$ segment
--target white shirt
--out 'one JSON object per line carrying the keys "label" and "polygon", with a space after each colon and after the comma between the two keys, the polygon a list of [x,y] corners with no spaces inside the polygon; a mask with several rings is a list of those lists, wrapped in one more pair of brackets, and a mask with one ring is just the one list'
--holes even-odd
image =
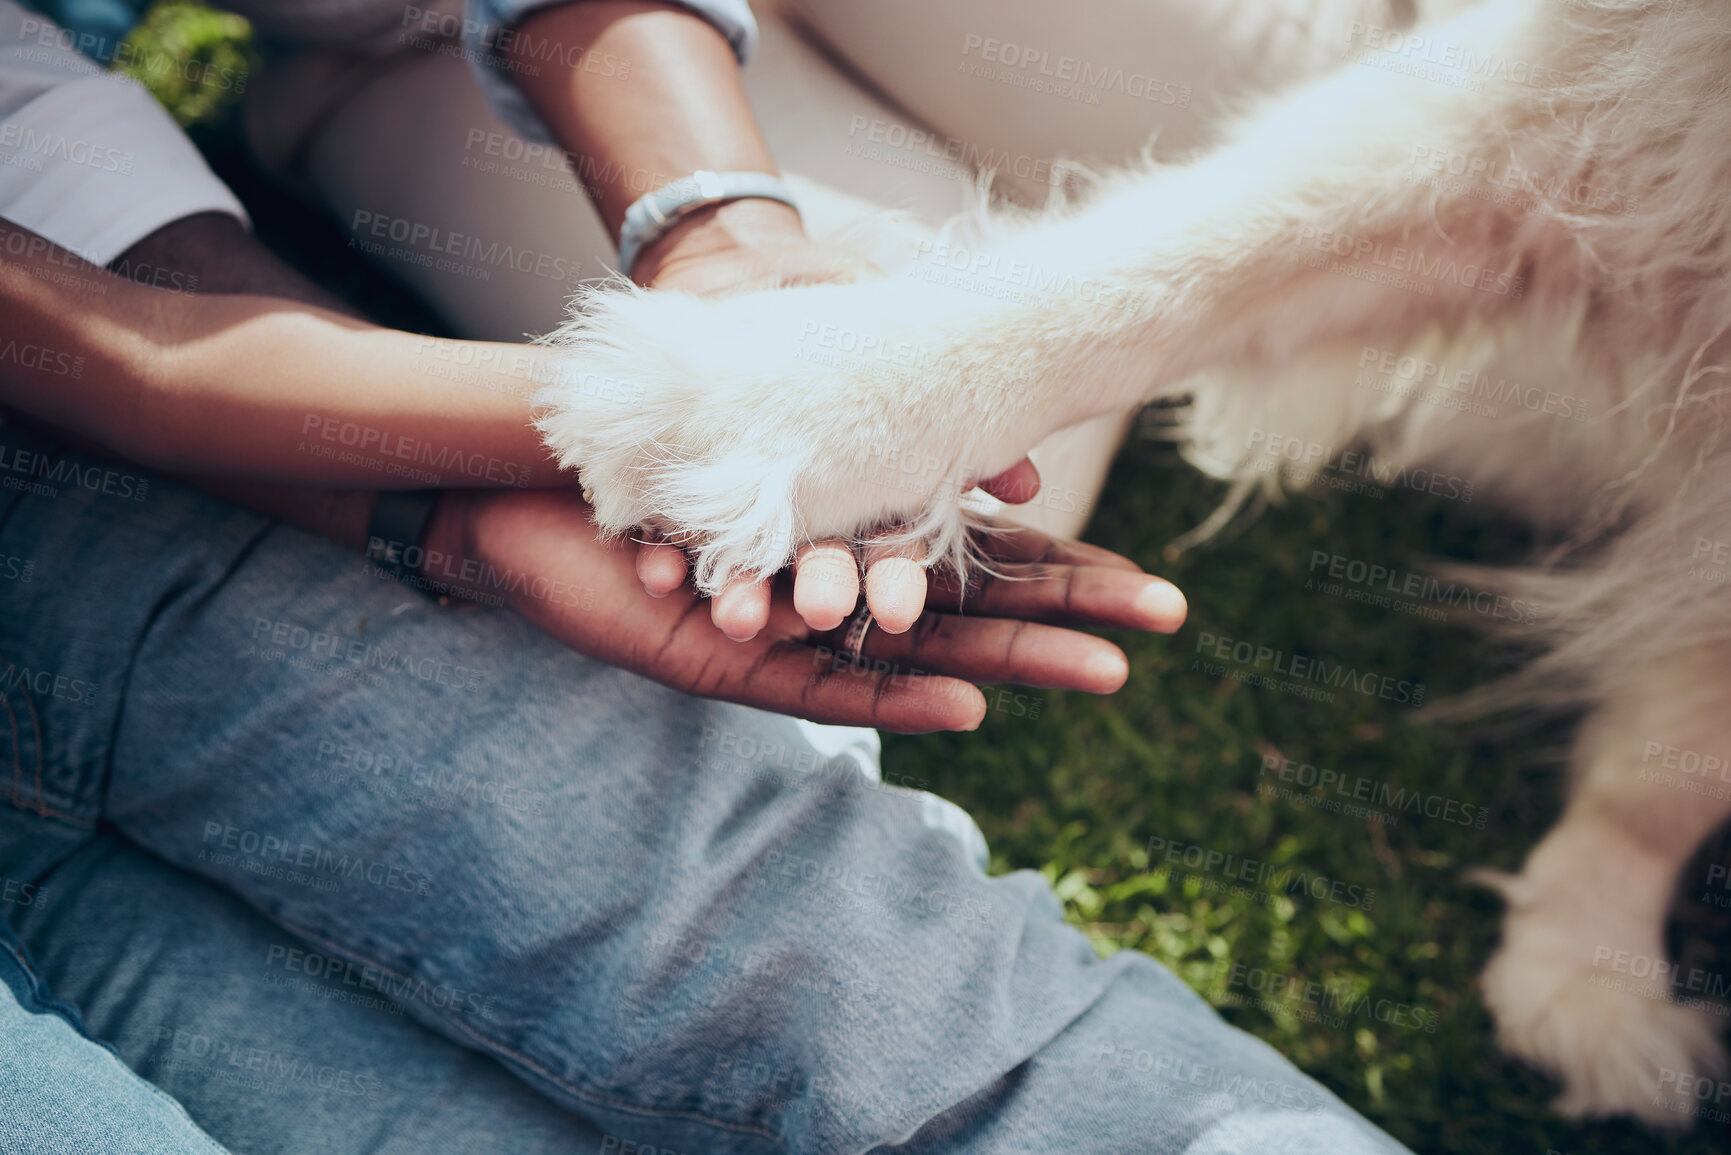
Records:
{"label": "white shirt", "polygon": [[148,91],[130,79],[106,71],[71,47],[71,37],[50,21],[7,0],[0,0],[0,216],[73,252],[96,265],[105,265],[160,227],[188,215],[214,210],[248,222],[239,200],[211,171],[191,141]]}

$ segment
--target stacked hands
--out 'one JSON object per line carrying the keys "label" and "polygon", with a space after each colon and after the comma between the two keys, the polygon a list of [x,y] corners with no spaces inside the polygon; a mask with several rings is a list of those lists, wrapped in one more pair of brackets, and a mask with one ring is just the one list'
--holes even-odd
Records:
{"label": "stacked hands", "polygon": [[[700,215],[646,251],[635,272],[651,291],[604,295],[646,310],[660,339],[616,331],[609,371],[625,379],[672,357],[689,379],[732,365],[731,411],[718,420],[705,381],[660,391],[657,404],[619,410],[670,422],[666,437],[610,422],[606,403],[563,416],[592,446],[559,455],[595,493],[593,508],[565,473],[535,469],[540,488],[446,488],[420,539],[425,556],[458,561],[425,576],[480,596],[500,591],[469,573],[511,576],[503,602],[575,650],[683,691],[816,720],[910,732],[978,727],[988,706],[978,684],[1007,683],[1111,693],[1128,677],[1120,649],[1078,627],[1176,631],[1186,608],[1177,588],[1103,549],[996,524],[962,501],[974,482],[1009,503],[1033,498],[1041,482],[1019,444],[972,419],[983,407],[918,377],[933,394],[910,413],[896,381],[860,391],[847,373],[758,355],[766,344],[668,328],[693,306],[725,313],[741,305],[783,322],[800,294],[823,293],[843,317],[894,279],[850,281],[871,270],[855,256],[806,242],[795,215],[772,203],[740,201]],[[379,464],[365,453],[311,455],[321,429],[384,429],[423,445],[458,446],[478,460],[545,462],[547,420],[516,390],[482,388],[425,373],[427,340],[357,319],[277,262],[230,217],[208,213],[175,222],[129,252],[144,265],[199,268],[203,293],[175,294],[106,277],[69,254],[0,262],[0,299],[15,301],[16,327],[51,347],[84,350],[89,365],[74,389],[44,368],[25,369],[1,400],[56,428],[58,438],[165,472],[349,545],[365,543]],[[975,434],[989,468],[946,467],[876,490],[848,476],[860,443],[898,446],[925,435],[924,464],[961,428]],[[682,476],[695,504],[644,505],[631,468]],[[729,554],[702,515],[708,499],[750,513]],[[474,356],[557,368],[570,352],[476,344]],[[862,591],[875,620],[856,665],[843,633]],[[622,549],[619,540],[656,517],[683,549],[662,540]],[[931,548],[947,529],[950,545],[967,538],[976,564],[958,571],[953,550]],[[608,455],[628,468],[610,475],[595,465]],[[798,433],[827,421],[827,440]]]}
{"label": "stacked hands", "polygon": [[[976,729],[988,710],[978,684],[1009,683],[1109,694],[1125,682],[1129,666],[1120,648],[1077,627],[1176,631],[1186,610],[1178,589],[1110,551],[1025,530],[993,538],[994,575],[978,572],[964,585],[946,571],[907,582],[904,564],[868,574],[868,591],[888,588],[903,599],[899,630],[873,628],[858,666],[847,657],[835,607],[851,604],[858,587],[852,555],[834,571],[845,579],[828,585],[829,567],[808,560],[794,575],[784,573],[713,600],[710,615],[738,614],[729,628],[758,623],[748,640],[733,641],[705,619],[704,597],[689,584],[647,591],[640,570],[664,567],[663,577],[684,564],[661,546],[647,558],[604,543],[585,503],[567,491],[471,491],[460,551],[507,571],[573,575],[593,597],[578,607],[525,598],[512,603],[526,617],[585,653],[686,692],[831,723],[866,725],[902,732]],[[800,586],[825,609],[814,621],[801,607]]]}
{"label": "stacked hands", "polygon": [[[512,517],[488,519],[488,540],[471,543],[487,557],[561,540],[572,570],[592,573],[603,588],[585,635],[609,622],[579,648],[678,688],[828,722],[863,724],[901,731],[974,728],[983,720],[987,703],[975,684],[1012,683],[1104,693],[1116,690],[1128,676],[1128,662],[1118,647],[1075,626],[1174,632],[1183,622],[1187,604],[1177,588],[1110,551],[976,518],[971,551],[980,562],[963,576],[940,558],[928,581],[929,553],[921,542],[892,525],[854,540],[810,540],[805,521],[794,520],[794,535],[769,576],[738,565],[711,571],[708,625],[701,620],[704,581],[693,582],[688,552],[634,518],[635,554],[605,547],[602,538],[625,527],[579,503],[572,496],[548,493],[473,498],[511,503]],[[755,229],[750,244],[707,245],[695,253],[647,252],[636,273],[650,288],[703,296],[765,285],[788,286],[850,280],[875,270],[849,253],[807,242],[794,219],[785,237]],[[978,486],[1003,502],[1021,504],[1038,494],[1041,478],[1025,456]],[[848,655],[842,632],[860,599],[862,570],[865,601],[875,619],[858,665]],[[571,635],[558,607],[536,604],[519,608],[561,636]],[[701,527],[666,521],[674,539],[702,547]],[[627,343],[611,370],[628,374],[638,351]],[[565,462],[584,462],[584,484],[594,481],[585,458],[566,451]],[[613,494],[597,484],[592,495],[599,511]]]}

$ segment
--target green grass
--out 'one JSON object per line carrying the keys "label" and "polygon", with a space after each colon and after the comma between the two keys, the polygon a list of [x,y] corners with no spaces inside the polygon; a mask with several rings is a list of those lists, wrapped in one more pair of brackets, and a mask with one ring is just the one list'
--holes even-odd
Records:
{"label": "green grass", "polygon": [[256,61],[249,24],[244,18],[186,0],[158,0],[128,37],[123,51],[117,55],[115,67],[141,82],[184,126],[217,122],[236,112],[249,84]]}
{"label": "green grass", "polygon": [[[1409,708],[1341,692],[1327,705],[1191,669],[1203,630],[1424,683],[1431,699],[1484,683],[1514,665],[1495,628],[1478,632],[1342,600],[1305,588],[1312,549],[1412,569],[1427,555],[1500,561],[1522,557],[1524,534],[1481,508],[1408,494],[1300,497],[1251,521],[1241,532],[1167,563],[1162,549],[1212,511],[1222,492],[1149,439],[1133,438],[1120,457],[1088,536],[1179,582],[1191,602],[1190,622],[1176,638],[1120,637],[1133,666],[1129,686],[1109,698],[1039,691],[1040,710],[996,711],[976,734],[885,739],[888,764],[968,808],[993,845],[993,870],[1039,869],[1055,884],[1072,920],[1103,953],[1138,948],[1164,961],[1236,1024],[1267,1040],[1417,1152],[1701,1155],[1731,1149],[1726,1128],[1705,1123],[1685,1138],[1664,1139],[1626,1122],[1573,1126],[1546,1109],[1555,1087],[1500,1055],[1473,981],[1495,943],[1501,904],[1461,880],[1470,865],[1515,868],[1561,808],[1568,720],[1526,726],[1495,742],[1421,721]],[[435,331],[439,322],[341,246],[340,234],[249,172],[234,135],[237,88],[222,75],[249,75],[253,56],[244,22],[180,0],[166,0],[133,35],[135,68],[248,200],[260,236],[306,272],[388,323]],[[1267,752],[1490,811],[1484,830],[1404,813],[1390,826],[1259,795],[1263,754]],[[1289,867],[1376,893],[1368,911],[1299,894],[1258,901],[1203,891],[1198,880],[1176,880],[1146,853],[1152,836]],[[1333,995],[1391,1000],[1407,1008],[1398,1025],[1353,1013],[1343,1025],[1303,1021],[1300,1002],[1233,1006],[1235,965],[1320,984]],[[1731,971],[1731,935],[1725,914],[1683,899],[1673,910],[1671,949],[1718,974]],[[160,68],[163,56],[200,63],[198,68]],[[1724,855],[1724,837],[1697,857]]]}
{"label": "green grass", "polygon": [[[1212,510],[1224,490],[1179,462],[1168,448],[1135,436],[1119,458],[1088,538],[1175,580],[1190,598],[1190,621],[1175,638],[1119,636],[1131,660],[1130,684],[1110,698],[1047,692],[1037,720],[994,712],[976,734],[887,738],[885,762],[961,804],[976,817],[993,848],[993,869],[1036,868],[1055,884],[1070,919],[1103,953],[1139,948],[1167,964],[1234,1023],[1271,1043],[1392,1134],[1420,1152],[1724,1152],[1724,1129],[1705,1123],[1687,1138],[1667,1142],[1626,1122],[1573,1126],[1546,1109],[1556,1087],[1500,1055],[1473,981],[1495,943],[1501,903],[1461,879],[1474,864],[1514,869],[1561,808],[1567,720],[1525,727],[1496,743],[1419,719],[1411,708],[1347,692],[1328,705],[1192,669],[1203,630],[1424,683],[1431,698],[1461,691],[1515,667],[1516,656],[1495,631],[1436,624],[1305,589],[1312,549],[1414,569],[1428,556],[1504,560],[1521,556],[1524,534],[1478,508],[1405,494],[1299,497],[1252,520],[1238,535],[1165,562],[1162,547]],[[1265,751],[1313,764],[1489,811],[1485,829],[1404,812],[1393,825],[1260,795]],[[1197,877],[1175,879],[1146,853],[1150,836],[1279,864],[1377,892],[1369,911],[1300,894],[1263,901],[1204,891]],[[1283,975],[1347,996],[1324,1007],[1339,1023],[1306,1022],[1301,999],[1234,1006],[1251,989],[1230,983],[1235,965]],[[1684,909],[1690,958],[1724,957],[1725,920]],[[1353,1011],[1365,994],[1405,1007],[1393,1024]]]}

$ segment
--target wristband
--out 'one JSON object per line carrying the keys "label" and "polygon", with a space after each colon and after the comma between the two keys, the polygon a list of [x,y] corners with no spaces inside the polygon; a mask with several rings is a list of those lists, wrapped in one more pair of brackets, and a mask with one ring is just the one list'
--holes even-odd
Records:
{"label": "wristband", "polygon": [[443,491],[431,489],[412,491],[383,491],[379,493],[368,524],[365,556],[399,580],[418,574],[424,561],[424,551],[419,544],[435,505]]}
{"label": "wristband", "polygon": [[661,237],[678,220],[696,210],[710,205],[738,199],[757,198],[778,201],[798,210],[790,191],[779,177],[761,172],[715,172],[700,169],[689,176],[675,180],[638,199],[626,211],[619,239],[619,255],[622,271],[629,277],[635,261],[643,249]]}

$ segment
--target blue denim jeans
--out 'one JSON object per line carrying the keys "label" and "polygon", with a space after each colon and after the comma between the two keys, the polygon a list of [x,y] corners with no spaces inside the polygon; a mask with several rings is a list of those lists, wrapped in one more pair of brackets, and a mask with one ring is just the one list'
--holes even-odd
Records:
{"label": "blue denim jeans", "polygon": [[952,803],[882,781],[874,736],[684,696],[575,654],[504,610],[441,606],[380,577],[358,555],[137,471],[54,451],[0,425],[1,785],[0,1150],[103,1152],[814,1152],[1393,1152],[1401,1149],[1263,1043],[1230,1027],[1167,970],[1134,951],[1100,960],[1035,873],[987,878],[979,831]]}

